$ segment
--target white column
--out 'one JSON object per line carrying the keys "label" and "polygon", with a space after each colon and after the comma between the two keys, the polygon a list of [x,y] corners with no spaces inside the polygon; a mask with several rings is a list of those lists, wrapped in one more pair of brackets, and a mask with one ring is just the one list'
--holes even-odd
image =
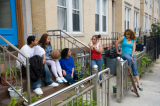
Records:
{"label": "white column", "polygon": [[71,34],[73,31],[73,23],[72,19],[73,21],[72,12],[72,0],[66,0],[67,8],[67,32],[69,32]]}

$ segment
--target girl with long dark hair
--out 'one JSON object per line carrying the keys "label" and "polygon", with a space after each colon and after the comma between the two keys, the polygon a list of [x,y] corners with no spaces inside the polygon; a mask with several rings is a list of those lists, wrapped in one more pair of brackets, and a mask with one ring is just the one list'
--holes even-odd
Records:
{"label": "girl with long dark hair", "polygon": [[[58,59],[52,59],[50,54],[52,54],[50,53],[54,50],[53,49],[50,43],[50,36],[47,34],[43,34],[39,42],[39,45],[45,50],[46,54],[45,53],[46,57],[45,55],[46,59],[46,64],[52,67],[51,68],[51,69],[56,78],[56,81],[59,83],[65,82],[66,84],[67,80],[63,77],[62,72],[62,70],[59,62]],[[59,77],[58,75],[59,73]]]}

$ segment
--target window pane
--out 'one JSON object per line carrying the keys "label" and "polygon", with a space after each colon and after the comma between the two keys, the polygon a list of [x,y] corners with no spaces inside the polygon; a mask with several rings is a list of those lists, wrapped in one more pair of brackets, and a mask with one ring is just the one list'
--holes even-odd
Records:
{"label": "window pane", "polygon": [[95,0],[95,14],[99,14],[99,0]]}
{"label": "window pane", "polygon": [[103,23],[102,29],[103,27],[103,32],[106,32],[106,16],[103,16],[103,22],[102,25]]}
{"label": "window pane", "polygon": [[12,28],[11,14],[10,5],[10,0],[0,0],[0,28]]}
{"label": "window pane", "polygon": [[65,8],[57,7],[58,19],[58,29],[65,30],[67,31],[67,12]]}
{"label": "window pane", "polygon": [[66,0],[57,0],[57,4],[61,6],[66,6]]}
{"label": "window pane", "polygon": [[102,11],[102,15],[105,15],[106,17],[106,0],[103,0],[102,2],[103,6]]}
{"label": "window pane", "polygon": [[95,14],[95,31],[99,31],[99,15],[97,14]]}
{"label": "window pane", "polygon": [[72,8],[74,9],[78,9],[79,11],[79,0],[72,0]]}
{"label": "window pane", "polygon": [[80,26],[79,13],[78,11],[73,11],[73,31],[80,31]]}

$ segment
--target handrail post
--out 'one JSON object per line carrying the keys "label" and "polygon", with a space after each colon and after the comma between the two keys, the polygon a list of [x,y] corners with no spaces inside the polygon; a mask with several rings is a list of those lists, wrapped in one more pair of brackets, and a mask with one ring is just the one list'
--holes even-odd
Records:
{"label": "handrail post", "polygon": [[30,88],[31,90],[30,83],[30,70],[29,61],[29,57],[27,57],[26,60],[26,65],[27,79],[27,91],[28,101],[28,105],[31,104],[31,92]]}
{"label": "handrail post", "polygon": [[120,57],[117,57],[116,68],[116,74],[117,72],[116,78],[117,90],[116,94],[117,92],[116,98],[118,103],[122,102],[121,101],[121,97],[122,96],[121,92],[122,94],[121,89],[121,85],[122,87],[121,82],[121,70],[122,72],[120,62]]}
{"label": "handrail post", "polygon": [[94,74],[92,73],[91,60],[91,49],[89,49],[89,67],[90,75]]}
{"label": "handrail post", "polygon": [[144,54],[146,54],[146,46],[143,47]]}
{"label": "handrail post", "polygon": [[[98,103],[100,100],[100,95],[99,82],[98,71],[98,67],[99,66],[95,65],[91,68],[93,68],[93,70],[96,74],[96,76],[93,80],[94,87],[93,90],[93,100],[98,102],[95,104],[98,106],[100,106],[100,103]],[[101,99],[103,99],[102,97]]]}

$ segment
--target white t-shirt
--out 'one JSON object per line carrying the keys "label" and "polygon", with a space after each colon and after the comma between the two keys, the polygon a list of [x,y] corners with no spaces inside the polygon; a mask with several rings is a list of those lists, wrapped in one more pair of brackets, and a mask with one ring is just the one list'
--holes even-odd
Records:
{"label": "white t-shirt", "polygon": [[[45,53],[44,49],[39,46],[35,46],[32,48],[31,49],[28,45],[24,45],[21,49],[20,51],[30,58],[34,56],[34,55],[38,55],[42,57],[43,53],[44,55]],[[26,63],[26,58],[22,56],[22,55],[18,53],[18,57],[25,65]],[[21,65],[20,67],[20,63],[21,62],[17,61],[17,67],[19,67],[20,69]]]}

